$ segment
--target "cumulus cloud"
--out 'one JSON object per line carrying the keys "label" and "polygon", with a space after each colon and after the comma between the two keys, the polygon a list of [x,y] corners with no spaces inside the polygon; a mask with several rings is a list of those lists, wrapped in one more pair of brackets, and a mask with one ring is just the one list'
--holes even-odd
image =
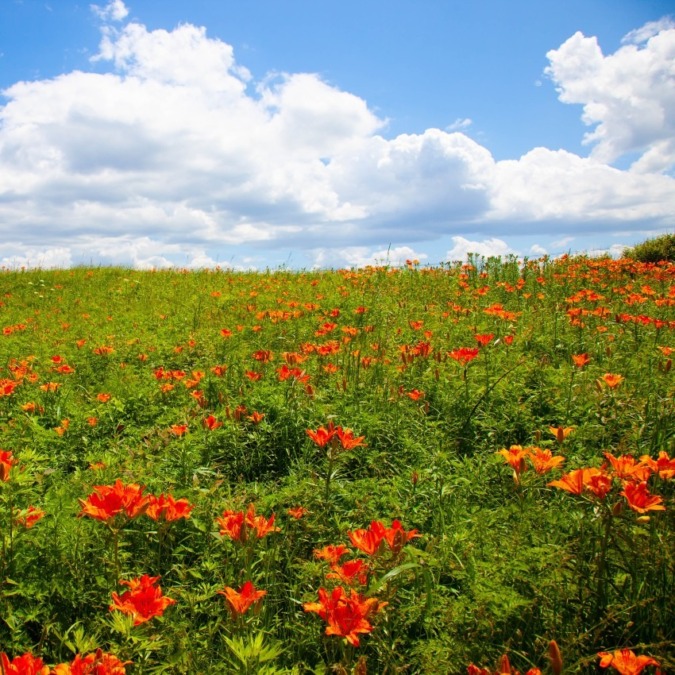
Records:
{"label": "cumulus cloud", "polygon": [[104,21],[122,21],[128,16],[129,12],[127,8],[122,0],[111,0],[108,4],[103,7],[101,7],[95,4],[89,5],[95,15]]}
{"label": "cumulus cloud", "polygon": [[587,37],[578,31],[560,47],[546,53],[551,65],[545,70],[556,84],[561,102],[583,105],[583,122],[595,128],[584,136],[584,142],[593,146],[591,157],[605,163],[611,163],[627,153],[638,153],[639,157],[632,166],[633,171],[643,173],[667,171],[675,165],[675,23],[668,18],[657,22],[651,22],[625,36],[623,46],[613,54],[604,55],[595,37]]}
{"label": "cumulus cloud", "polygon": [[504,257],[510,255],[516,255],[517,251],[513,250],[505,241],[497,238],[492,238],[480,241],[472,241],[460,236],[455,236],[451,238],[454,244],[453,248],[446,253],[446,260],[450,261],[465,260],[469,257],[469,254],[473,254],[487,258],[492,257]]}
{"label": "cumulus cloud", "polygon": [[[595,145],[590,158],[537,147],[519,159],[495,162],[489,150],[462,133],[472,121],[458,118],[450,127],[386,138],[386,120],[373,113],[365,100],[311,73],[271,73],[258,82],[236,58],[232,46],[194,25],[182,24],[172,30],[151,30],[137,22],[122,23],[129,13],[121,0],[114,0],[103,7],[91,6],[104,22],[100,46],[90,72],[73,71],[51,79],[15,83],[3,92],[6,102],[0,106],[0,231],[5,262],[130,264],[139,267],[211,267],[244,251],[240,259],[263,261],[267,251],[302,250],[315,265],[356,266],[424,259],[423,243],[454,235],[450,256],[464,257],[468,246],[484,256],[512,253],[501,233],[541,234],[543,228],[605,232],[627,227],[656,229],[674,226],[675,178],[655,172],[669,166],[673,136],[672,27],[659,23],[635,32],[614,55],[603,56],[594,38],[576,35],[550,54],[550,74],[559,87],[561,101],[583,103],[585,120],[598,125],[589,141]],[[638,149],[643,154],[630,172],[608,165],[618,154]],[[472,242],[460,236],[470,230],[486,238]],[[613,78],[621,68],[627,69],[620,88]],[[655,93],[648,101],[646,85]]]}
{"label": "cumulus cloud", "polygon": [[313,252],[314,268],[360,267],[373,266],[383,266],[400,267],[406,265],[408,261],[416,260],[420,263],[428,258],[427,254],[417,252],[408,245],[372,251],[367,247],[349,247],[338,249],[318,249]]}

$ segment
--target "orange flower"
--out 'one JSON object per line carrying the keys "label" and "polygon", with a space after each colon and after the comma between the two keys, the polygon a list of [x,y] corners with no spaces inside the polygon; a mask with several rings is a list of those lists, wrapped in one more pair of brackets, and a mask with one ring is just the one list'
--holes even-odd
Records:
{"label": "orange flower", "polygon": [[247,510],[245,522],[247,527],[254,530],[258,539],[262,538],[271,533],[280,531],[280,528],[274,526],[275,516],[273,513],[269,519],[261,515],[255,515],[255,509],[254,504],[250,503]]}
{"label": "orange flower", "polygon": [[146,511],[147,516],[156,521],[162,519],[168,522],[174,521],[182,518],[186,519],[190,517],[190,514],[194,507],[189,502],[186,498],[175,499],[171,494],[167,495],[162,494],[157,497],[151,495],[148,497],[149,501]]}
{"label": "orange flower", "polygon": [[17,463],[17,461],[13,456],[11,451],[0,450],[0,480],[4,482],[8,481],[9,479],[11,467]]}
{"label": "orange flower", "polygon": [[447,353],[449,357],[457,361],[462,365],[465,366],[479,355],[479,348],[473,348],[463,347]]}
{"label": "orange flower", "polygon": [[280,528],[274,526],[275,517],[274,513],[270,518],[255,514],[255,509],[254,504],[250,503],[245,515],[242,511],[236,512],[229,510],[224,511],[221,517],[215,519],[220,526],[219,532],[221,536],[226,536],[235,541],[245,542],[247,540],[249,531],[254,531],[257,538],[260,539],[271,533],[280,531]]}
{"label": "orange flower", "polygon": [[629,507],[636,512],[643,514],[649,511],[662,511],[666,509],[662,504],[662,498],[658,496],[650,494],[648,491],[646,482],[635,483],[629,482],[624,485],[624,489],[620,494],[624,496],[628,502]]}
{"label": "orange flower", "polygon": [[603,382],[608,388],[613,389],[617,388],[625,378],[619,374],[606,373],[598,380],[599,384]]}
{"label": "orange flower", "polygon": [[605,452],[604,456],[609,460],[616,477],[623,481],[635,481],[639,482],[646,481],[649,477],[651,473],[651,469],[649,465],[642,462],[636,462],[634,458],[630,455],[623,455],[619,457],[615,457],[609,452]]}
{"label": "orange flower", "polygon": [[298,520],[309,513],[309,512],[305,507],[301,506],[293,507],[287,509],[287,514],[296,520]]}
{"label": "orange flower", "polygon": [[258,424],[265,418],[265,414],[258,411],[253,411],[249,416],[248,414],[247,419],[252,422],[252,423],[257,425]]}
{"label": "orange flower", "polygon": [[340,442],[342,449],[346,451],[366,444],[363,443],[364,436],[355,437],[351,429],[343,429],[342,427],[338,426],[335,433]]}
{"label": "orange flower", "polygon": [[373,555],[377,553],[384,538],[386,530],[384,526],[381,522],[373,520],[368,529],[359,529],[347,532],[348,537],[354,546],[368,555]]}
{"label": "orange flower", "polygon": [[317,558],[327,560],[332,565],[338,564],[341,557],[349,553],[349,549],[343,544],[337,545],[329,545],[321,549],[314,549],[314,556]]}
{"label": "orange flower", "polygon": [[208,430],[212,431],[222,426],[222,422],[218,421],[213,415],[210,415],[203,420],[204,425]]}
{"label": "orange flower", "polygon": [[318,447],[322,448],[326,446],[333,438],[335,436],[336,430],[332,422],[330,422],[327,428],[323,427],[319,427],[316,431],[310,430],[306,430],[307,434]]}
{"label": "orange flower", "polygon": [[113,603],[109,606],[110,611],[118,610],[133,617],[135,626],[145,622],[157,616],[161,616],[168,606],[173,605],[176,601],[163,595],[160,587],[155,585],[160,576],[151,577],[146,574],[139,578],[120,582],[121,585],[129,586],[129,590],[125,592],[120,596],[115,592],[112,593]]}
{"label": "orange flower", "polygon": [[671,459],[665,451],[660,451],[657,461],[653,459],[648,455],[641,456],[640,461],[647,466],[663,480],[669,480],[675,478],[675,458]]}
{"label": "orange flower", "polygon": [[128,518],[135,518],[144,512],[149,503],[149,498],[142,495],[143,488],[136,484],[123,484],[119,478],[113,486],[98,485],[94,487],[94,492],[85,500],[79,499],[82,509],[80,516],[88,516],[101,521],[107,521],[120,514],[124,514]]}
{"label": "orange flower", "polygon": [[99,402],[105,403],[109,402],[111,398],[111,394],[107,393],[98,393],[96,397]]}
{"label": "orange flower", "polygon": [[402,546],[413,538],[421,537],[421,534],[415,529],[406,532],[400,521],[395,519],[390,528],[385,528],[384,538],[390,548],[394,553],[398,553],[401,550]]}
{"label": "orange flower", "polygon": [[477,334],[474,336],[478,344],[482,347],[487,346],[492,340],[494,338],[494,334]]}
{"label": "orange flower", "polygon": [[52,675],[126,675],[126,670],[125,666],[132,661],[122,662],[115,656],[111,654],[102,652],[101,648],[96,651],[85,656],[77,654],[71,663],[63,663],[56,666],[52,672]]}
{"label": "orange flower", "polygon": [[425,396],[424,392],[420,391],[416,389],[414,389],[411,391],[406,393],[406,394],[411,400],[416,401],[421,399]]}
{"label": "orange flower", "polygon": [[186,434],[188,430],[188,426],[185,424],[173,424],[170,428],[171,433],[176,436],[180,437]]}
{"label": "orange flower", "polygon": [[262,378],[262,374],[254,371],[245,371],[245,376],[252,381],[257,381],[261,379]]}
{"label": "orange flower", "polygon": [[240,511],[236,512],[226,509],[220,517],[216,518],[216,521],[220,528],[219,532],[221,536],[227,536],[234,541],[238,541],[242,540],[242,531],[244,524],[244,513]]}
{"label": "orange flower", "polygon": [[537,474],[544,474],[564,463],[565,458],[561,456],[553,456],[551,450],[547,449],[543,449],[536,447],[530,448],[529,458]]}
{"label": "orange flower", "polygon": [[47,392],[55,392],[59,389],[61,385],[60,383],[53,382],[49,382],[42,385],[40,385],[40,390]]}
{"label": "orange flower", "polygon": [[334,635],[345,638],[350,644],[356,647],[360,646],[359,635],[372,632],[373,627],[369,620],[370,616],[378,612],[387,603],[381,603],[375,598],[365,598],[352,588],[348,597],[342,587],[338,586],[332,590],[330,596],[324,588],[319,588],[318,593],[319,603],[303,603],[304,611],[317,613],[328,625],[325,632],[328,635]]}
{"label": "orange flower", "polygon": [[216,592],[224,596],[233,615],[244,615],[252,605],[260,600],[268,592],[264,590],[256,590],[252,582],[246,581],[239,592],[230,587],[226,587],[222,590]]}
{"label": "orange flower", "polygon": [[573,355],[571,357],[573,362],[576,367],[581,368],[585,367],[589,363],[591,359],[587,353],[583,353],[579,354]]}
{"label": "orange flower", "polygon": [[30,529],[47,514],[41,509],[30,505],[26,510],[18,515],[16,519],[16,523]]}
{"label": "orange flower", "polygon": [[586,468],[574,470],[564,475],[558,480],[549,482],[548,486],[556,487],[577,495],[581,495],[585,490],[589,490],[597,497],[601,499],[605,497],[612,487],[612,480],[610,476],[600,469],[594,468]]}
{"label": "orange flower", "polygon": [[49,667],[45,666],[41,658],[35,657],[29,653],[15,657],[11,662],[4,652],[0,654],[0,671],[5,675],[49,675],[50,671]]}
{"label": "orange flower", "polygon": [[600,667],[604,668],[611,667],[617,671],[621,675],[639,675],[645,667],[652,665],[657,667],[660,665],[654,658],[644,655],[636,656],[633,651],[626,649],[613,651],[613,653],[601,652],[597,654],[600,659]]}
{"label": "orange flower", "polygon": [[525,460],[529,455],[528,449],[518,445],[513,445],[508,449],[502,449],[495,453],[503,456],[505,460],[512,468],[514,472],[514,478],[518,484],[520,478],[520,474],[526,470]]}
{"label": "orange flower", "polygon": [[555,437],[558,444],[562,444],[574,429],[574,427],[563,427],[559,425],[558,427],[549,427],[550,433]]}
{"label": "orange flower", "polygon": [[369,565],[361,559],[348,561],[341,565],[337,564],[331,565],[331,572],[326,575],[326,579],[336,579],[351,586],[357,583],[364,586],[368,583]]}

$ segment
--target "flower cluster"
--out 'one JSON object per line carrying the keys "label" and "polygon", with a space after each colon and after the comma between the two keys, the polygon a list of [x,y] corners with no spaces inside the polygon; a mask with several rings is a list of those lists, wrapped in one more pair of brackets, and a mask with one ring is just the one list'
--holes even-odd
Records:
{"label": "flower cluster", "polygon": [[161,587],[155,585],[160,577],[151,577],[146,574],[141,577],[127,581],[123,580],[119,583],[130,588],[120,596],[114,591],[112,595],[113,603],[109,606],[110,611],[120,611],[133,617],[135,627],[157,616],[161,616],[168,606],[175,604],[175,600],[163,595]]}
{"label": "flower cluster", "polygon": [[226,536],[235,541],[245,543],[253,534],[258,540],[271,533],[280,531],[279,527],[274,526],[275,516],[273,513],[268,519],[261,515],[256,515],[255,510],[255,505],[250,503],[246,512],[240,511],[225,510],[221,516],[215,519],[220,528],[219,532],[221,536]]}
{"label": "flower cluster", "polygon": [[590,493],[596,498],[605,499],[614,486],[616,480],[624,489],[619,493],[624,496],[629,507],[638,513],[644,514],[650,511],[665,511],[662,498],[649,492],[647,482],[652,475],[658,476],[662,481],[672,479],[675,475],[675,458],[670,459],[665,451],[661,451],[657,460],[647,455],[642,456],[638,462],[630,454],[617,457],[606,451],[605,456],[608,461],[599,468],[580,468],[563,475],[559,480],[551,481],[548,485],[580,496]]}

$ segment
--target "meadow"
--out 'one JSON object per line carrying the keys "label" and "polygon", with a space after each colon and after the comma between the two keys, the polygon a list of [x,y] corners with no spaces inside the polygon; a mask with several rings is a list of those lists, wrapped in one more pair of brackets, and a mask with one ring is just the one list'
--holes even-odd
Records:
{"label": "meadow", "polygon": [[672,359],[675,348],[675,265],[579,257],[525,261],[475,258],[466,263],[324,271],[139,271],[115,268],[1,271],[0,284],[0,673],[52,675],[171,673],[417,673],[522,674],[675,672],[675,419]]}

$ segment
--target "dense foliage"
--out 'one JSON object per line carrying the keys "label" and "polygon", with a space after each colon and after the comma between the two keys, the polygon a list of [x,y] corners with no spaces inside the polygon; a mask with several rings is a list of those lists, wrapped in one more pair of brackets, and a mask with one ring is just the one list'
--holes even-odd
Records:
{"label": "dense foliage", "polygon": [[675,262],[675,234],[664,234],[664,235],[646,240],[628,249],[624,252],[624,256],[633,260],[645,263],[657,263],[662,261]]}
{"label": "dense foliage", "polygon": [[475,259],[466,265],[307,272],[135,271],[112,268],[0,272],[0,629],[1,671],[23,673],[324,673],[467,673],[488,673],[508,653],[499,670],[560,672],[547,655],[551,640],[560,647],[565,673],[595,672],[599,664],[625,673],[643,655],[640,668],[675,669],[675,489],[675,420],[672,363],[675,321],[675,265],[579,258],[528,261]]}

